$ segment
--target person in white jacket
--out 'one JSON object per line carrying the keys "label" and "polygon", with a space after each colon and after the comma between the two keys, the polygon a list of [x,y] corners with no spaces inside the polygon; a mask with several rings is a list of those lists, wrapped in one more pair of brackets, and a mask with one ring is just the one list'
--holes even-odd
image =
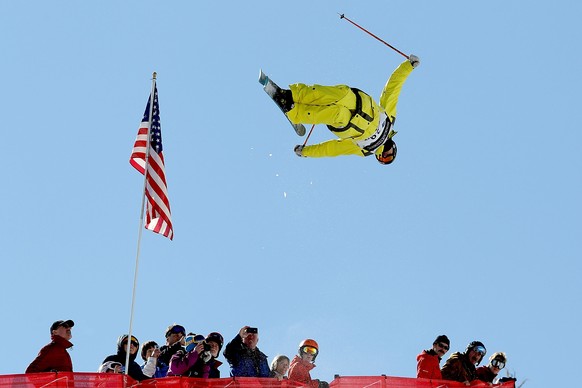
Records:
{"label": "person in white jacket", "polygon": [[143,373],[148,376],[154,378],[159,378],[165,376],[161,370],[157,366],[157,361],[160,354],[160,350],[158,344],[154,341],[147,341],[142,345],[141,354],[142,359],[145,361],[141,366]]}

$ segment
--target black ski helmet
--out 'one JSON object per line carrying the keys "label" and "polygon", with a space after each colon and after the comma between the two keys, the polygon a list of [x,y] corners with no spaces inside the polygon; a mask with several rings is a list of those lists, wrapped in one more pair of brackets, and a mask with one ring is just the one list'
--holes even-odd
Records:
{"label": "black ski helmet", "polygon": [[478,363],[477,364],[478,366],[485,356],[487,351],[484,344],[482,342],[478,341],[472,341],[472,342],[468,344],[466,349],[465,354],[467,354],[472,350],[478,351],[482,355]]}
{"label": "black ski helmet", "polygon": [[212,332],[205,338],[206,342],[212,341],[218,344],[218,353],[220,353],[224,341],[223,337],[220,333],[216,332]]}
{"label": "black ski helmet", "polygon": [[[387,137],[386,141],[379,147],[374,151],[376,159],[380,164],[385,165],[391,164],[395,160],[397,153],[397,148],[396,144],[393,140],[393,137],[398,133],[391,129]],[[389,156],[388,154],[391,149],[392,152]]]}

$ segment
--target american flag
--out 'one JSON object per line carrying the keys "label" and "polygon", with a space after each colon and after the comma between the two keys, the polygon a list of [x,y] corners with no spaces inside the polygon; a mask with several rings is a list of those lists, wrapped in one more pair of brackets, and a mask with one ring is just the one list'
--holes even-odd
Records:
{"label": "american flag", "polygon": [[[147,198],[147,212],[145,228],[173,240],[173,228],[171,218],[171,214],[166,182],[159,110],[157,86],[154,85],[154,94],[150,137],[151,141],[147,166],[147,172],[145,194]],[[139,128],[137,136],[130,159],[130,164],[142,174],[145,173],[147,142],[151,95],[148,100],[143,118]]]}

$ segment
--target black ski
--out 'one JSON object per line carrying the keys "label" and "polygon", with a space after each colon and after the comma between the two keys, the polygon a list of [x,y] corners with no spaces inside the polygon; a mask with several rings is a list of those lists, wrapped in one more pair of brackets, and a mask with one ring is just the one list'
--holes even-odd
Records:
{"label": "black ski", "polygon": [[[263,88],[270,98],[274,101],[281,111],[285,114],[284,110],[274,98],[276,92],[281,89],[265,74],[260,70],[259,83],[263,84]],[[286,115],[285,116],[286,118],[292,126],[297,134],[297,135],[301,136],[305,136],[306,130],[303,124],[294,124],[290,121]]]}

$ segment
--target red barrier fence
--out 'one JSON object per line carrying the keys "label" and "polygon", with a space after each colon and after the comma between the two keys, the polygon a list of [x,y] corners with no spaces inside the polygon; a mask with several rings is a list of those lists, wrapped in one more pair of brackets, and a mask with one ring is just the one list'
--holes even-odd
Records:
{"label": "red barrier fence", "polygon": [[[435,380],[415,378],[384,376],[336,376],[334,380],[330,383],[330,388],[467,388],[466,384],[453,381],[443,380]],[[471,384],[471,388],[487,388],[491,387],[489,384],[477,380]],[[498,388],[515,388],[515,383],[512,381],[501,384],[496,384],[492,386]]]}
{"label": "red barrier fence", "polygon": [[176,377],[167,377],[159,379],[152,379],[138,382],[122,374],[104,373],[75,373],[60,372],[56,373],[42,373],[11,375],[0,375],[0,387],[33,388],[125,388],[133,387],[146,388],[233,388],[296,388],[303,387],[303,384],[287,380],[281,381],[270,378],[231,378],[211,379]]}
{"label": "red barrier fence", "polygon": [[[124,375],[118,374],[78,373],[60,373],[46,373],[7,375],[0,375],[0,388],[6,387],[25,388],[131,388],[236,388],[299,388],[305,385],[287,380],[280,381],[269,378],[232,378],[210,379],[174,377],[146,380],[138,382]],[[467,388],[464,384],[451,381],[384,376],[337,376],[330,384],[330,388]],[[497,388],[515,388],[514,382],[505,382],[507,383],[493,385]],[[477,381],[470,387],[481,388],[489,388],[489,384]]]}

